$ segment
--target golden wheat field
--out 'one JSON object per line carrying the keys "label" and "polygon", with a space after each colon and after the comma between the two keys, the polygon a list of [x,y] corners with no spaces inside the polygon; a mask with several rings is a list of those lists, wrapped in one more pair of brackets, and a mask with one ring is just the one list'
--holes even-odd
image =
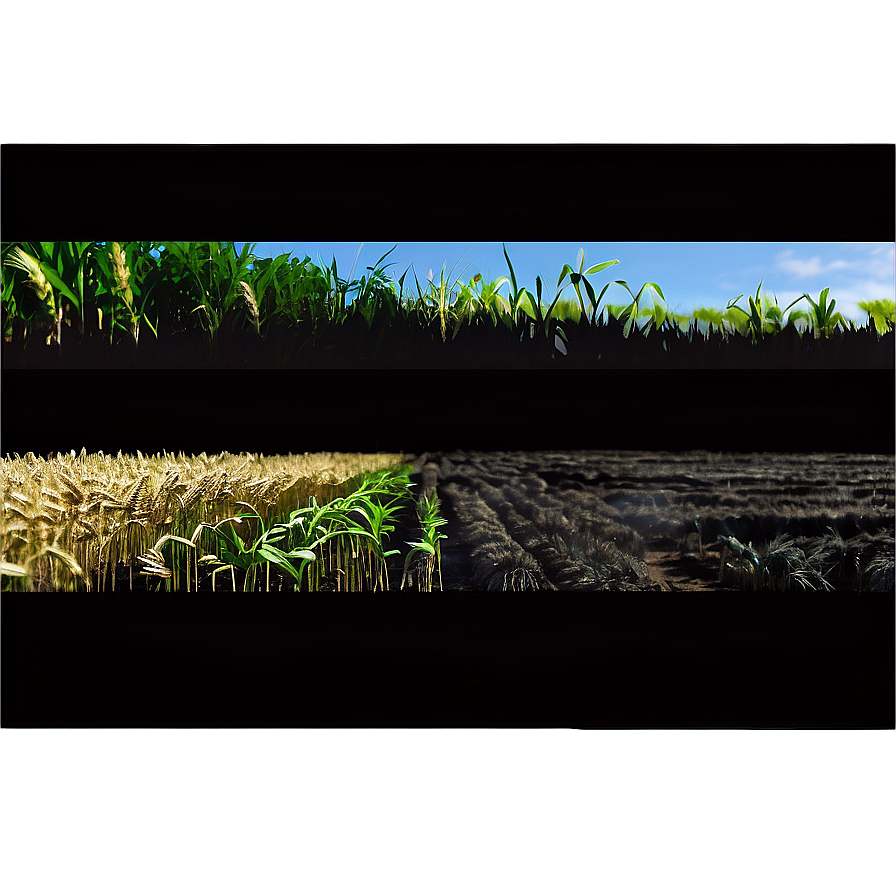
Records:
{"label": "golden wheat field", "polygon": [[140,574],[140,557],[153,556],[153,548],[168,535],[174,551],[192,539],[199,524],[214,525],[249,507],[264,521],[276,521],[313,500],[322,504],[349,493],[360,476],[397,467],[407,459],[399,454],[320,453],[271,456],[227,453],[191,456],[166,452],[154,455],[89,453],[83,450],[49,457],[8,455],[0,461],[0,492],[2,496],[0,555],[4,584],[24,586],[29,590],[89,590],[113,587],[119,562],[128,566],[131,581]]}

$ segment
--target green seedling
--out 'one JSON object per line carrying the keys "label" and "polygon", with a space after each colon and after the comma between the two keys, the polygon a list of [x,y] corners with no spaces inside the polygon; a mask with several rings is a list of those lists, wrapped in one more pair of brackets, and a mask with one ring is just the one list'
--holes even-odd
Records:
{"label": "green seedling", "polygon": [[858,303],[858,307],[867,313],[878,334],[882,335],[893,330],[896,322],[896,301],[885,299]]}
{"label": "green seedling", "polygon": [[[729,300],[725,310],[733,314],[738,314],[744,316],[736,323],[742,324],[747,335],[755,342],[765,334],[775,334],[781,331],[784,314],[799,301],[806,296],[802,296],[789,304],[783,311],[779,308],[776,295],[773,302],[761,296],[762,283],[761,280],[755,296],[749,296],[749,312],[736,304],[744,295]],[[799,312],[791,315],[791,320],[798,320]]]}
{"label": "green seedling", "polygon": [[[635,321],[639,314],[640,301],[647,290],[654,290],[665,303],[665,298],[658,284],[651,282],[645,282],[636,295],[634,294],[626,281],[619,280],[606,284],[603,288],[598,299],[599,303],[610,286],[614,284],[623,286],[632,298],[631,303],[623,307],[617,317],[623,324],[623,334],[627,339],[635,327]],[[645,324],[645,332],[651,323]],[[592,323],[594,318],[592,315]]]}
{"label": "green seedling", "polygon": [[[289,534],[281,525],[265,530],[263,519],[250,507],[251,513],[243,513],[212,526],[203,522],[199,528],[211,530],[216,539],[220,555],[207,555],[203,558],[206,562],[218,564],[213,573],[213,590],[215,574],[229,568],[233,576],[237,568],[244,573],[244,591],[254,591],[257,567],[263,563],[266,567],[266,590],[270,591],[270,568],[272,564],[282,572],[288,574],[297,582],[301,581],[300,571],[290,562],[296,558],[310,563],[314,558],[312,551],[298,550],[286,552],[275,546]],[[262,533],[253,541],[245,541],[237,534],[235,526],[253,519],[259,521]],[[229,523],[229,534],[221,529],[225,523]],[[234,579],[234,591],[237,586]]]}
{"label": "green seedling", "polygon": [[568,263],[563,265],[557,285],[559,299],[562,285],[567,278],[574,289],[579,303],[582,317],[588,317],[580,288],[584,288],[591,304],[591,321],[595,320],[600,300],[595,298],[595,292],[587,277],[620,263],[618,259],[606,261],[590,267],[584,271],[585,251],[581,247],[578,259],[578,270],[573,269]]}
{"label": "green seedling", "polygon": [[401,586],[403,588],[413,569],[418,571],[418,590],[431,592],[433,570],[437,571],[440,591],[442,589],[440,540],[448,537],[443,533],[436,532],[438,528],[448,524],[439,514],[440,501],[435,493],[420,498],[417,507],[417,514],[422,538],[417,542],[407,542],[412,549],[406,557]]}
{"label": "green seedling", "polygon": [[842,315],[834,310],[836,304],[835,300],[827,301],[830,289],[826,288],[821,291],[818,302],[814,302],[806,292],[797,300],[806,299],[811,307],[807,315],[804,311],[800,316],[805,316],[808,320],[815,335],[819,337],[830,337],[838,326],[846,328],[847,324]]}

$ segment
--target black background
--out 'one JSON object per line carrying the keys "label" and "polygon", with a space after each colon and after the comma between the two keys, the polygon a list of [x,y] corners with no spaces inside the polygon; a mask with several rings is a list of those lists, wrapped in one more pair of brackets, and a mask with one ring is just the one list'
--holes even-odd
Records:
{"label": "black background", "polygon": [[268,455],[320,451],[390,451],[415,453],[455,450],[620,449],[893,453],[895,395],[893,372],[880,370],[588,371],[291,371],[13,370],[3,372],[2,453],[52,454],[85,448],[90,452],[260,452]]}
{"label": "black background", "polygon": [[[181,595],[149,601],[110,595],[3,595],[3,893],[518,892],[695,892],[892,893],[896,885],[893,847],[893,596],[759,597],[572,596],[535,601],[501,595],[404,599],[201,600]],[[470,240],[894,240],[893,9],[892,3],[708,4],[371,4],[348,12],[344,4],[42,4],[3,3],[3,238],[183,238]],[[421,450],[586,447],[893,451],[893,376],[887,372],[586,374],[564,379],[513,372],[348,375],[169,372],[145,374],[3,372],[1,451]],[[333,409],[319,399],[328,387],[352,400]],[[642,411],[625,388],[657,391]],[[382,410],[369,400],[368,387],[388,395]]]}

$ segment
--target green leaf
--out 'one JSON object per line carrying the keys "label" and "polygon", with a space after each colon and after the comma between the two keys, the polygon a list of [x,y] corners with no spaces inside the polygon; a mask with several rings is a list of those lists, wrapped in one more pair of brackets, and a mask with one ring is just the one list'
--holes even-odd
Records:
{"label": "green leaf", "polygon": [[312,550],[301,549],[288,552],[285,556],[292,558],[303,559],[310,562],[316,561],[318,559]]}
{"label": "green leaf", "polygon": [[54,287],[56,289],[72,301],[80,311],[80,302],[78,298],[74,293],[62,280],[58,273],[48,265],[41,265],[42,269],[47,278]]}
{"label": "green leaf", "polygon": [[503,251],[505,258],[507,262],[511,277],[511,280],[514,296],[518,295],[517,283],[514,271],[508,254],[506,248],[506,244],[502,243]]}
{"label": "green leaf", "polygon": [[557,283],[558,288],[563,281],[567,274],[573,274],[574,272],[572,267],[568,264],[564,264],[561,270]]}
{"label": "green leaf", "polygon": [[611,266],[616,265],[620,263],[618,259],[608,261],[592,266],[583,273],[586,275],[591,275],[606,269]]}
{"label": "green leaf", "polygon": [[596,310],[598,302],[595,297],[595,293],[593,288],[590,283],[587,279],[583,278],[585,289],[592,307],[592,311]]}

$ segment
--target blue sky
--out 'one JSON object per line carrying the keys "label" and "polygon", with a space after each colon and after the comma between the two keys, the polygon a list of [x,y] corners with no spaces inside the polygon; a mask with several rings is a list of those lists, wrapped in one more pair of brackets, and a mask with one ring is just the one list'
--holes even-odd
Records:
{"label": "blue sky", "polygon": [[[867,317],[856,305],[861,301],[894,297],[894,243],[728,242],[685,242],[663,243],[639,242],[511,242],[506,245],[519,283],[534,292],[536,275],[541,275],[551,299],[564,262],[576,267],[580,248],[585,249],[585,267],[616,258],[620,263],[593,276],[590,281],[598,289],[611,280],[625,280],[635,292],[648,280],[659,284],[671,309],[686,315],[700,306],[723,308],[733,296],[754,294],[761,280],[763,293],[776,296],[782,308],[807,291],[816,300],[820,291],[828,286],[840,312],[860,322]],[[478,272],[489,281],[508,273],[500,242],[400,242],[384,264],[396,281],[412,262],[422,287],[431,270],[436,281],[443,266],[466,283]],[[257,243],[255,253],[263,257],[288,252],[317,261],[319,254],[327,264],[335,256],[340,276],[347,277],[354,263],[354,279],[365,273],[395,243],[358,241],[321,243]],[[621,304],[628,293],[614,284],[607,292],[605,301]],[[408,274],[404,286],[413,287],[413,273]],[[575,297],[570,287],[563,296]],[[805,301],[794,307],[807,307]]]}

